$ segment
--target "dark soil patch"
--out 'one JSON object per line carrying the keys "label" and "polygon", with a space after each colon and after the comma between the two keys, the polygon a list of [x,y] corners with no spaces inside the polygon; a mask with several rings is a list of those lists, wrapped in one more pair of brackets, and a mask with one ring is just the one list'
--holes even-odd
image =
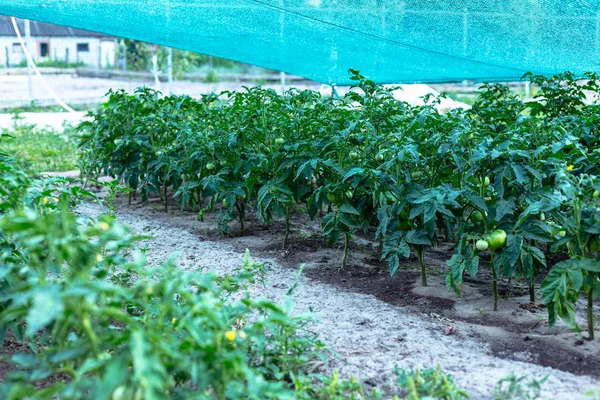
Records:
{"label": "dark soil patch", "polygon": [[332,268],[311,268],[305,272],[308,277],[317,281],[332,285],[344,290],[372,295],[379,299],[392,305],[405,307],[410,306],[429,313],[444,314],[454,307],[455,301],[447,299],[417,295],[413,292],[414,282],[420,277],[420,273],[411,271],[399,271],[392,277],[378,269],[353,265],[343,270]]}
{"label": "dark soil patch", "polygon": [[30,351],[26,345],[19,342],[9,337],[6,337],[0,349],[0,381],[4,381],[11,372],[15,371],[15,367],[11,362],[7,361],[14,355],[21,352],[26,352]]}
{"label": "dark soil patch", "polygon": [[549,367],[569,372],[578,375],[587,376],[600,377],[600,354],[596,352],[589,355],[582,355],[562,346],[551,343],[546,340],[531,336],[525,335],[519,337],[510,337],[505,340],[500,340],[496,339],[490,342],[494,355],[506,359],[510,359],[521,361],[515,354],[522,353],[529,353],[533,358],[532,362],[542,366]]}
{"label": "dark soil patch", "polygon": [[[328,244],[328,236],[316,233],[309,236],[299,237],[290,235],[287,247],[283,250],[283,234],[278,234],[281,232],[276,229],[269,229],[269,232],[262,233],[271,236],[265,244],[256,248],[257,251],[269,253],[274,252],[284,252],[287,264],[291,264],[299,258],[307,254],[315,254],[321,251],[332,250],[336,250],[343,251],[343,241],[341,240],[330,246]],[[351,242],[349,246],[349,253],[362,252],[369,250],[374,254],[377,249],[372,250],[372,246],[361,246]],[[374,258],[370,258],[369,265],[373,261],[377,265],[388,265]],[[306,262],[306,257],[303,261],[299,259],[300,263]]]}
{"label": "dark soil patch", "polygon": [[[17,367],[9,361],[12,356],[19,353],[31,353],[31,349],[26,344],[16,340],[9,334],[4,340],[0,349],[0,382],[6,381],[11,373],[18,371]],[[55,374],[35,382],[34,384],[37,389],[43,389],[57,382],[65,382],[71,378],[65,374]]]}

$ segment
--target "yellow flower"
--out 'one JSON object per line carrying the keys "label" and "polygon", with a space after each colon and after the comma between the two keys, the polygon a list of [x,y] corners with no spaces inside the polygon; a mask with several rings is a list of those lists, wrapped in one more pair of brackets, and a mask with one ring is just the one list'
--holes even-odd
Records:
{"label": "yellow flower", "polygon": [[108,223],[104,222],[100,222],[99,225],[100,229],[104,231],[107,231],[110,227]]}
{"label": "yellow flower", "polygon": [[59,201],[57,197],[52,197],[52,201],[55,203],[57,203]]}
{"label": "yellow flower", "polygon": [[225,336],[227,340],[231,341],[235,340],[236,334],[237,333],[233,330],[231,330],[226,332],[225,331]]}
{"label": "yellow flower", "polygon": [[98,254],[96,257],[97,262],[101,262],[103,259],[102,255]]}
{"label": "yellow flower", "polygon": [[565,169],[570,172],[571,171],[573,171],[574,167],[573,165],[570,165]]}
{"label": "yellow flower", "polygon": [[43,205],[44,204],[48,204],[49,201],[48,197],[44,197],[42,200]]}
{"label": "yellow flower", "polygon": [[171,321],[171,323],[173,326],[176,322],[177,320],[174,316]]}

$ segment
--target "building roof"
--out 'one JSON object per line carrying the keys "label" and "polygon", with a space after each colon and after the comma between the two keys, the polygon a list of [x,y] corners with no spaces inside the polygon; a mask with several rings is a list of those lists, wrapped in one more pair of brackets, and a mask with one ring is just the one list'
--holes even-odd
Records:
{"label": "building roof", "polygon": [[[32,20],[30,25],[32,37],[79,37],[106,38],[111,36],[105,34],[74,28],[35,21]],[[16,34],[9,16],[0,15],[0,37],[16,37]],[[23,19],[17,19],[17,25],[22,35],[24,35],[25,29],[25,24]]]}

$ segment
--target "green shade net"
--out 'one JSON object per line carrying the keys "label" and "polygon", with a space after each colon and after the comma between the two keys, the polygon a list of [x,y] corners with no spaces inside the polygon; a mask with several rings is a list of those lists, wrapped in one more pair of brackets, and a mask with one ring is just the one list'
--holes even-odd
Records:
{"label": "green shade net", "polygon": [[580,76],[585,71],[600,71],[600,1],[568,0],[230,0],[0,0],[0,13],[100,32],[208,54],[283,71],[325,83],[345,84],[349,82],[348,68],[354,68],[379,83],[430,82],[472,80],[515,80],[528,71],[547,75],[569,70]]}

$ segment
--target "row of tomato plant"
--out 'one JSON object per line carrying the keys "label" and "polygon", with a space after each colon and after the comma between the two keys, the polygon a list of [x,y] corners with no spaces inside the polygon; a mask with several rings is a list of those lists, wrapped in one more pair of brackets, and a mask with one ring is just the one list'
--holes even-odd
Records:
{"label": "row of tomato plant", "polygon": [[[291,298],[282,304],[250,296],[248,287],[261,282],[266,271],[264,267],[251,262],[248,252],[242,266],[221,277],[196,271],[181,271],[170,258],[161,265],[148,264],[138,241],[145,239],[116,221],[110,202],[120,190],[117,180],[106,184],[107,213],[96,217],[78,215],[73,208],[84,200],[101,201],[77,180],[61,178],[33,179],[18,168],[13,160],[0,148],[0,342],[13,342],[12,351],[3,348],[0,397],[6,399],[236,399],[383,399],[383,393],[375,388],[369,391],[355,378],[344,379],[335,371],[328,376],[315,372],[329,354],[317,336],[304,328],[313,318],[308,314],[291,316]],[[469,397],[439,367],[435,370],[415,371],[395,370],[395,384],[387,388],[387,397],[415,399],[429,397],[457,400]],[[0,134],[0,144],[7,138]]]}
{"label": "row of tomato plant", "polygon": [[238,219],[242,235],[247,213],[252,210],[265,225],[278,217],[284,219],[283,247],[289,246],[292,214],[301,206],[311,218],[319,218],[330,245],[342,239],[345,245],[340,267],[345,267],[352,235],[359,229],[379,243],[379,256],[388,263],[391,275],[413,251],[419,259],[423,285],[428,285],[424,252],[446,240],[455,243],[453,256],[448,261],[447,285],[459,294],[465,275],[477,276],[481,257],[490,260],[495,311],[499,308],[498,280],[519,277],[528,281],[531,302],[536,300],[536,281],[548,268],[544,251],[565,252],[570,260],[555,265],[542,283],[543,299],[548,305],[551,325],[560,317],[576,329],[575,304],[580,294],[588,296],[588,336],[593,337],[593,301],[600,293],[598,252],[600,244],[600,183],[596,179],[600,162],[600,104],[585,102],[600,92],[595,74],[587,74],[582,82],[569,72],[552,77],[525,75],[539,89],[533,101],[523,102],[506,85],[484,84],[472,109],[437,112],[438,97],[429,96],[422,107],[395,100],[391,88],[381,86],[350,69],[355,86],[342,98],[322,98],[318,92],[291,89],[283,95],[260,88],[206,95],[197,100],[186,96],[165,97],[149,88],[139,89],[134,93],[110,92],[106,103],[91,113],[92,120],[78,127],[83,135],[81,165],[84,175],[95,177],[103,173],[121,179],[145,201],[152,194],[160,196],[166,211],[171,197],[183,209],[194,209],[201,214],[220,203],[223,216]]}

